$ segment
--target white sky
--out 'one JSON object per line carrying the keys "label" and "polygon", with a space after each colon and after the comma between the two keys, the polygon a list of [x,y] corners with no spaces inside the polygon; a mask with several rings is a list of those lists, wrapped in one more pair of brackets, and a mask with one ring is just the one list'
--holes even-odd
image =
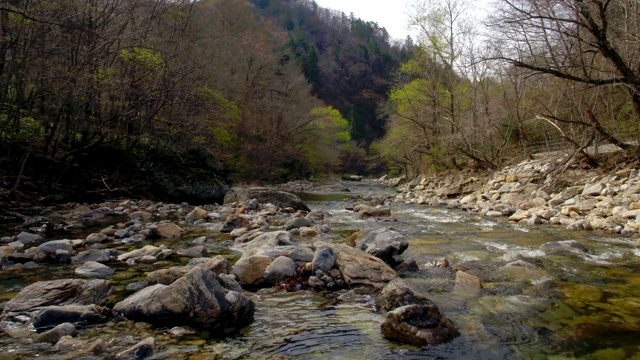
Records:
{"label": "white sky", "polygon": [[[353,12],[355,16],[363,20],[377,22],[380,27],[385,27],[391,37],[397,39],[404,40],[410,33],[415,40],[414,34],[407,27],[408,20],[407,11],[407,5],[416,1],[414,0],[315,0],[318,5],[322,7],[339,10],[348,15]],[[473,11],[476,18],[481,18],[484,12],[482,9],[487,7],[491,0],[476,0],[473,2],[477,10]]]}
{"label": "white sky", "polygon": [[348,15],[353,12],[356,17],[366,21],[370,21],[377,22],[380,27],[386,28],[392,38],[401,39],[405,39],[411,32],[406,29],[407,17],[404,13],[406,12],[406,5],[409,0],[319,0],[315,0],[318,5],[322,7],[339,10]]}

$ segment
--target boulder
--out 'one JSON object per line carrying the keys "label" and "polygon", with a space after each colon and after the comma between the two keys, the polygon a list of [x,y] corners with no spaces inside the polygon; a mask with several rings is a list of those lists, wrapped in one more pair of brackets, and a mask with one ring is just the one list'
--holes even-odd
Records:
{"label": "boulder", "polygon": [[250,286],[261,286],[264,282],[264,273],[273,260],[270,257],[258,255],[253,255],[255,256],[243,257],[234,264],[232,273],[237,277],[239,282],[243,285]]}
{"label": "boulder", "polygon": [[483,288],[483,283],[481,279],[474,275],[460,270],[456,272],[455,285],[467,288],[479,289]]}
{"label": "boulder", "polygon": [[434,304],[433,302],[424,296],[418,293],[408,286],[408,285],[405,281],[398,277],[387,284],[375,298],[376,306],[381,310],[386,312],[402,306],[415,304],[428,305]]}
{"label": "boulder", "polygon": [[381,289],[389,282],[397,276],[396,272],[392,269],[383,261],[362,251],[344,244],[330,244],[322,242],[317,242],[313,244],[317,248],[323,245],[329,247],[333,248],[336,253],[336,268],[339,269],[343,276],[347,285],[352,288],[365,286],[377,289]]}
{"label": "boulder", "polygon": [[[277,253],[282,251],[281,247],[286,246],[290,246],[290,250],[297,248],[293,245],[292,236],[288,231],[276,231],[265,233],[258,236],[249,242],[244,247],[244,252],[242,256],[245,257],[256,255],[259,253],[263,253],[274,252],[270,250],[276,250]],[[278,256],[274,256],[273,259]]]}
{"label": "boulder", "polygon": [[328,272],[334,267],[336,260],[336,254],[334,250],[329,246],[321,245],[315,251],[314,256],[312,262],[312,273],[316,274],[317,271]]}
{"label": "boulder", "polygon": [[25,246],[29,246],[34,245],[42,241],[42,236],[35,234],[28,233],[29,232],[24,232],[21,232],[17,235],[15,237],[12,241],[18,241],[25,245]]}
{"label": "boulder", "polygon": [[54,240],[43,243],[38,246],[38,250],[41,251],[49,256],[53,256],[57,250],[64,250],[70,253],[74,252],[71,240]]}
{"label": "boulder", "polygon": [[230,233],[237,229],[241,229],[244,228],[249,229],[251,226],[251,220],[245,216],[236,214],[232,214],[227,217],[220,231],[223,233]]}
{"label": "boulder", "polygon": [[114,274],[114,270],[107,266],[97,262],[93,261],[88,261],[83,264],[74,271],[77,275],[89,278],[104,278]]}
{"label": "boulder", "polygon": [[77,329],[73,324],[66,322],[68,323],[63,323],[50,330],[37,335],[33,338],[33,343],[45,343],[56,344],[62,337],[67,335],[74,336],[77,334]]}
{"label": "boulder", "polygon": [[63,280],[41,281],[32,284],[23,289],[20,293],[6,303],[4,307],[4,316],[13,316],[37,311],[47,306],[81,305],[103,304],[113,288],[106,280],[61,279]]}
{"label": "boulder", "polygon": [[71,259],[73,263],[84,263],[89,261],[93,261],[103,263],[108,262],[115,259],[117,252],[115,249],[90,249],[79,253]]}
{"label": "boulder", "polygon": [[185,216],[185,219],[190,222],[194,222],[198,220],[207,219],[208,217],[208,211],[199,207],[195,207],[191,212]]}
{"label": "boulder", "polygon": [[106,241],[108,240],[108,236],[102,233],[93,233],[89,235],[84,239],[83,243],[88,245],[97,243],[101,243]]}
{"label": "boulder", "polygon": [[391,211],[387,208],[377,207],[371,207],[363,205],[357,205],[353,210],[358,213],[360,219],[375,218],[387,217],[391,215]]}
{"label": "boulder", "polygon": [[155,340],[152,336],[140,341],[140,342],[125,350],[121,352],[116,354],[115,359],[134,359],[136,360],[141,359],[145,359],[150,357],[154,354],[155,348]]}
{"label": "boulder", "polygon": [[548,242],[541,245],[540,248],[546,255],[556,255],[560,256],[571,255],[580,255],[588,253],[588,249],[578,242],[574,240],[566,240],[562,241]]}
{"label": "boulder", "polygon": [[416,346],[423,346],[434,345],[447,342],[460,335],[452,322],[446,317],[441,315],[436,305],[432,303],[433,304],[425,305],[420,304],[403,306],[388,312],[381,326],[382,333],[385,337]]}
{"label": "boulder", "polygon": [[149,285],[160,284],[169,285],[188,273],[192,269],[186,266],[174,266],[167,269],[161,269],[150,272],[147,275],[147,281]]}
{"label": "boulder", "polygon": [[207,252],[206,248],[202,245],[198,245],[185,249],[180,249],[175,253],[179,256],[193,258],[199,258],[206,254]]}
{"label": "boulder", "polygon": [[378,230],[365,232],[359,240],[356,243],[355,247],[381,259],[387,263],[395,266],[395,261],[394,257],[403,253],[408,247],[408,241],[403,235],[395,231],[387,229],[380,229]]}
{"label": "boulder", "polygon": [[164,222],[162,223],[158,223],[157,226],[157,233],[160,237],[165,238],[170,238],[175,237],[180,235],[183,231],[181,228],[174,224],[169,222]]}
{"label": "boulder", "polygon": [[264,272],[264,277],[265,281],[269,284],[275,284],[283,280],[288,277],[292,277],[297,275],[296,265],[293,260],[285,256],[280,256],[272,261],[269,265]]}
{"label": "boulder", "polygon": [[126,261],[130,259],[136,260],[136,261],[146,256],[151,256],[155,258],[166,258],[173,252],[162,245],[158,247],[151,245],[147,245],[142,248],[138,249],[119,255],[117,258],[118,261]]}
{"label": "boulder", "polygon": [[255,308],[254,303],[238,292],[225,290],[217,280],[213,272],[195,266],[188,274],[167,286],[159,284],[145,288],[113,306],[115,311],[123,314],[126,318],[136,321],[141,321],[165,327],[178,326],[190,326],[198,328],[216,329],[239,328],[244,327],[252,321]]}
{"label": "boulder", "polygon": [[296,229],[304,227],[308,227],[312,226],[312,224],[310,220],[306,218],[296,217],[294,217],[286,222],[285,226],[285,230],[289,230]]}
{"label": "boulder", "polygon": [[292,208],[297,211],[297,210],[310,211],[309,207],[297,196],[293,194],[285,192],[273,190],[267,188],[257,187],[251,188],[233,188],[224,196],[224,204],[227,204],[235,202],[245,202],[255,198],[261,203],[271,203],[281,208]]}
{"label": "boulder", "polygon": [[53,327],[66,322],[73,323],[81,326],[85,326],[96,323],[104,319],[106,314],[108,313],[108,309],[106,308],[94,305],[67,305],[65,306],[48,306],[39,311],[33,318],[33,326],[37,329],[44,329]]}

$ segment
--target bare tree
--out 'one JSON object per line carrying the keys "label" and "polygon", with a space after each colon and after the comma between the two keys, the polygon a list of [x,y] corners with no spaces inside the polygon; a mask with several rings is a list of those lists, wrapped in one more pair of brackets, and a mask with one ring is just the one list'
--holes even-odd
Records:
{"label": "bare tree", "polygon": [[[495,32],[497,58],[508,61],[512,65],[530,70],[534,74],[545,74],[571,82],[584,84],[583,90],[598,87],[612,88],[626,92],[627,98],[634,110],[634,122],[640,117],[640,2],[633,0],[502,0],[492,20]],[[581,125],[595,129],[602,137],[624,149],[630,147],[608,132],[594,114],[595,104],[591,103],[585,111],[585,121],[578,121],[573,125]],[[563,120],[556,116],[557,121]]]}

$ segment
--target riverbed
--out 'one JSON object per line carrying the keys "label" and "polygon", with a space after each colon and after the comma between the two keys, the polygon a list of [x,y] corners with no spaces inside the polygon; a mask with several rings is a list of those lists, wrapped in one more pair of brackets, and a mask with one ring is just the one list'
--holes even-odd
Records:
{"label": "riverbed", "polygon": [[[410,245],[403,257],[416,259],[419,271],[401,274],[405,281],[437,304],[443,314],[452,319],[462,335],[446,344],[423,348],[396,343],[383,338],[379,329],[384,316],[376,312],[370,295],[346,296],[342,293],[288,292],[265,290],[245,293],[256,303],[255,321],[247,327],[224,338],[211,338],[207,332],[198,332],[188,337],[176,338],[168,335],[168,331],[126,321],[112,321],[81,331],[76,338],[88,343],[97,337],[108,337],[132,330],[141,337],[154,336],[158,345],[154,359],[241,359],[246,358],[341,359],[548,359],[574,358],[613,359],[640,357],[640,248],[637,240],[594,231],[571,231],[553,226],[528,227],[501,219],[482,218],[460,210],[394,203],[384,204],[391,209],[391,218],[361,220],[350,208],[365,194],[392,194],[394,189],[363,182],[346,184],[351,192],[299,193],[312,210],[327,210],[330,216],[323,222],[332,230],[313,239],[297,239],[303,241],[349,242],[349,236],[356,231],[390,227],[406,236]],[[46,265],[46,268],[16,271],[0,271],[0,297],[6,301],[31,282],[41,279],[73,277],[72,265]],[[4,335],[0,339],[0,358],[58,358],[50,349],[33,348]],[[212,248],[232,261],[239,257],[224,244],[230,239],[213,226],[208,229],[188,232],[177,239],[165,240],[166,244],[175,247],[202,234],[220,243]],[[576,240],[588,249],[589,253],[567,256],[549,256],[539,249],[544,242]],[[112,265],[117,271],[111,279],[118,289],[143,278],[146,271],[156,269],[151,265],[129,270],[125,264]],[[471,272],[483,278],[483,289],[460,288],[454,285],[456,268]],[[505,268],[509,258],[524,258],[534,266],[523,268]],[[434,266],[434,262],[444,257],[451,264],[450,268]],[[76,237],[85,236],[93,230],[76,229]],[[83,358],[104,358],[87,355]]]}

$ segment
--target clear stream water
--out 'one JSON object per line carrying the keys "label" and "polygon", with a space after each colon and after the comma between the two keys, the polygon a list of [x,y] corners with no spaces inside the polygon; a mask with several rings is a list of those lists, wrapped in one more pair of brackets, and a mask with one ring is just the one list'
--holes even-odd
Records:
{"label": "clear stream water", "polygon": [[[479,293],[454,287],[454,272],[445,269],[424,267],[418,272],[404,277],[409,284],[438,304],[440,310],[454,321],[462,335],[449,343],[422,349],[389,341],[381,336],[379,328],[383,316],[375,312],[371,299],[366,296],[336,298],[336,294],[318,294],[311,292],[275,293],[267,291],[247,294],[257,303],[255,322],[237,333],[221,339],[211,337],[205,331],[180,340],[167,335],[167,329],[154,329],[130,322],[108,323],[80,332],[78,339],[116,336],[125,328],[156,337],[158,348],[155,359],[233,359],[252,358],[275,359],[585,359],[615,359],[640,358],[640,249],[638,240],[594,232],[570,231],[551,226],[530,228],[500,219],[483,219],[462,211],[414,205],[391,204],[393,221],[358,220],[357,215],[344,209],[353,203],[352,194],[394,190],[361,183],[349,185],[353,193],[325,194],[301,194],[313,210],[328,210],[331,233],[321,235],[320,239],[331,242],[346,242],[350,234],[356,231],[390,226],[408,237],[410,245],[404,257],[414,256],[420,266],[438,257],[446,257],[452,265],[459,264],[486,278],[485,287]],[[35,272],[0,272],[0,299],[8,299],[29,283],[43,277],[42,270]],[[546,241],[577,240],[589,249],[589,254],[581,256],[545,256],[538,248]],[[16,345],[6,336],[0,336],[0,358],[57,358],[53,355]],[[153,267],[129,269],[121,266],[113,280],[119,289],[130,282],[142,279]],[[531,269],[504,269],[503,254],[517,251],[537,265]],[[48,277],[72,277],[72,268],[57,267]],[[236,255],[219,246],[220,253],[231,258]],[[208,235],[223,241],[225,237],[214,233]]]}

